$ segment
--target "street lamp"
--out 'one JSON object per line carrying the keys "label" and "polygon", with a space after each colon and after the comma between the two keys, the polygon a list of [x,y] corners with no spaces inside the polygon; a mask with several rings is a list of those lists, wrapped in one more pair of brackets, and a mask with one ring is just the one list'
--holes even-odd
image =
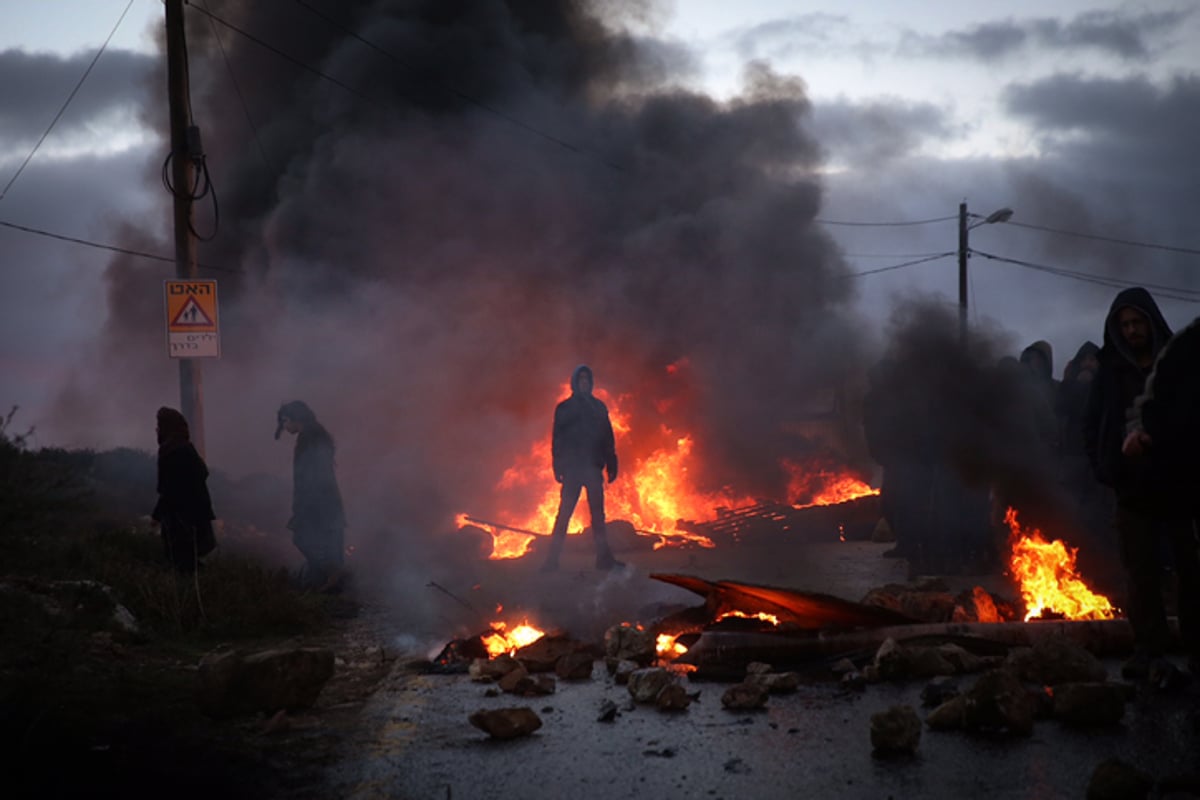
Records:
{"label": "street lamp", "polygon": [[[981,225],[1004,222],[1010,219],[1014,213],[1012,209],[1006,207],[997,210],[985,217],[968,213],[966,201],[959,205],[959,239],[958,254],[959,276],[959,306],[960,340],[965,346],[967,335],[968,304],[967,291],[968,231]],[[975,218],[975,222],[968,224],[968,218]]]}

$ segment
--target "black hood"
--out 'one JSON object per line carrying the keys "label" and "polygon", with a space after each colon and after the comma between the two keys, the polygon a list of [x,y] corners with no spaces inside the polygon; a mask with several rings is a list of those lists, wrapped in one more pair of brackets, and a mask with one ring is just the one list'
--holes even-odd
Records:
{"label": "black hood", "polygon": [[1120,292],[1113,301],[1105,321],[1103,354],[1119,353],[1129,363],[1136,365],[1137,362],[1120,331],[1117,321],[1118,314],[1121,309],[1127,307],[1133,308],[1146,315],[1149,320],[1152,333],[1152,352],[1156,355],[1170,338],[1172,333],[1161,312],[1149,292],[1141,287],[1131,287]]}
{"label": "black hood", "polygon": [[594,376],[590,367],[582,363],[574,369],[570,381],[570,387],[573,393],[578,393],[578,383],[581,375],[586,373],[591,381],[594,392],[595,384]]}

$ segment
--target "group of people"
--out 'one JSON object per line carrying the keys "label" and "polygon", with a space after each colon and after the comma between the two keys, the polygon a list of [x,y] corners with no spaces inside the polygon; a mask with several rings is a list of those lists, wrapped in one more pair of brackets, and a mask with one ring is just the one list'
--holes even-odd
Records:
{"label": "group of people", "polygon": [[1200,560],[1197,535],[1200,522],[1200,320],[1174,336],[1150,294],[1141,287],[1119,292],[1105,318],[1102,347],[1086,341],[1067,365],[1061,382],[1054,380],[1051,346],[1042,341],[986,370],[973,363],[963,348],[945,358],[963,358],[962,363],[936,365],[922,387],[922,376],[912,374],[914,358],[897,365],[895,353],[875,368],[864,404],[864,429],[871,454],[883,469],[883,516],[898,542],[887,555],[906,557],[913,575],[995,572],[1008,529],[1000,523],[1010,505],[1056,526],[1053,533],[1079,548],[1081,569],[1101,579],[1122,579],[1125,608],[1136,639],[1136,653],[1123,670],[1126,675],[1170,682],[1172,666],[1163,656],[1170,640],[1164,594],[1175,588],[1181,636],[1189,658],[1189,671],[1200,675]]}
{"label": "group of people", "polygon": [[[614,433],[606,405],[593,394],[593,372],[587,365],[578,366],[571,375],[571,395],[556,406],[553,419],[552,466],[555,478],[561,486],[560,504],[541,571],[557,571],[570,520],[583,490],[587,491],[598,570],[612,570],[626,566],[615,558],[607,540],[604,501],[605,476],[609,484],[617,479],[618,467]],[[294,400],[279,407],[275,439],[285,432],[297,436],[293,459],[292,516],[288,524],[295,545],[305,559],[303,583],[319,590],[335,589],[343,577],[345,514],[335,472],[333,439],[306,403]],[[216,547],[212,524],[215,516],[207,487],[208,468],[190,441],[187,421],[179,411],[164,406],[158,412],[158,502],[152,517],[159,523],[167,561],[183,574],[194,574],[200,559]]]}
{"label": "group of people", "polygon": [[[292,531],[293,542],[305,559],[301,582],[307,587],[322,591],[337,589],[343,577],[345,514],[335,471],[335,445],[332,437],[305,402],[295,401],[283,404],[277,412],[276,439],[284,432],[297,436],[293,457],[293,484],[292,515],[287,527]],[[201,559],[217,547],[212,525],[215,515],[207,486],[208,468],[191,441],[187,419],[176,409],[162,406],[157,413],[157,483],[158,501],[151,517],[158,522],[167,562],[181,574],[195,574]]]}

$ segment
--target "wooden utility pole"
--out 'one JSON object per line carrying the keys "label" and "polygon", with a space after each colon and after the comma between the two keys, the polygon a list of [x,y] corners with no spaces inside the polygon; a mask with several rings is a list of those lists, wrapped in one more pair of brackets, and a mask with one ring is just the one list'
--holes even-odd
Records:
{"label": "wooden utility pole", "polygon": [[[173,190],[176,278],[192,281],[198,277],[196,237],[193,232],[194,215],[192,194],[195,168],[189,152],[188,132],[191,127],[187,55],[184,20],[184,0],[165,0],[171,159],[171,179]],[[205,456],[201,369],[198,359],[179,358],[180,374],[181,412],[189,423],[191,439],[201,456]]]}
{"label": "wooden utility pole", "polygon": [[959,299],[959,316],[960,338],[961,343],[965,345],[967,339],[968,323],[968,283],[967,272],[968,250],[968,218],[967,205],[965,201],[959,205],[958,236]]}

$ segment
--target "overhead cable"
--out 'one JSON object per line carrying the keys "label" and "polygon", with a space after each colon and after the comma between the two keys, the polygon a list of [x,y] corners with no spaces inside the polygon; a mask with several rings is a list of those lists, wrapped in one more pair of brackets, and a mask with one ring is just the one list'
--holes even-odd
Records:
{"label": "overhead cable", "polygon": [[884,267],[858,272],[848,274],[847,277],[858,277],[886,272],[936,260],[954,255],[956,251],[948,251],[943,253],[931,255],[926,257]]}
{"label": "overhead cable", "polygon": [[1059,229],[1029,223],[1017,222],[1009,220],[1004,224],[1056,234],[1105,242],[1138,247],[1196,255],[1200,255],[1200,249],[1174,246],[1156,243],[1138,241]]}
{"label": "overhead cable", "polygon": [[915,226],[935,223],[958,219],[957,215],[929,219],[909,221],[880,222],[864,221],[841,221],[835,220],[815,219],[814,222],[827,225],[842,226],[873,227],[898,227]]}
{"label": "overhead cable", "polygon": [[0,193],[0,201],[4,198],[11,187],[20,176],[61,117],[85,81],[117,31],[134,1],[130,0],[123,11],[107,37],[51,122],[34,146]]}
{"label": "overhead cable", "polygon": [[[55,233],[41,229],[0,220],[0,226],[63,241],[152,260],[176,264],[176,258],[92,241],[80,238]],[[201,263],[197,267],[204,269],[221,272],[241,274],[243,270]]]}
{"label": "overhead cable", "polygon": [[1200,290],[1102,276],[1000,256],[972,249],[969,253],[994,261],[1005,263],[1062,277],[1114,288],[1127,288],[1137,286],[1155,290],[1158,296],[1189,302],[1200,303]]}

